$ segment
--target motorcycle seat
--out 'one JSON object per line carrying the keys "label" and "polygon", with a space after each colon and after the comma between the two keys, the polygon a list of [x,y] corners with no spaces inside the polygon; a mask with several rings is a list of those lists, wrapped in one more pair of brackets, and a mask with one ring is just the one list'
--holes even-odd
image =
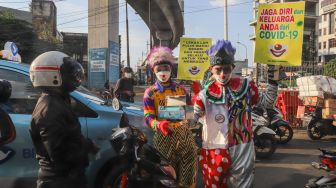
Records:
{"label": "motorcycle seat", "polygon": [[319,148],[320,152],[321,150],[323,154],[326,154],[336,156],[336,150],[331,150]]}

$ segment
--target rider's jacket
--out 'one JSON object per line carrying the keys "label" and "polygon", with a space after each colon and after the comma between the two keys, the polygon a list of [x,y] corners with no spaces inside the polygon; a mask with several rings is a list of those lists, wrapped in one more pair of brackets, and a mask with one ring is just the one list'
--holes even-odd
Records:
{"label": "rider's jacket", "polygon": [[32,119],[30,127],[30,132],[36,152],[36,157],[38,161],[40,169],[39,173],[39,177],[51,177],[66,176],[71,173],[84,170],[88,163],[88,153],[90,144],[81,133],[81,126],[77,117],[71,108],[70,101],[70,96],[68,95],[51,94],[43,93],[39,99],[32,115]]}

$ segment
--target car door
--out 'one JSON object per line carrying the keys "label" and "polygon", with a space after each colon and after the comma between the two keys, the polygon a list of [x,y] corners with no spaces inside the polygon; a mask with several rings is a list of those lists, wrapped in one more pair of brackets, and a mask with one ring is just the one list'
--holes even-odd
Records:
{"label": "car door", "polygon": [[[37,99],[39,95],[39,91],[38,91],[33,88],[28,76],[17,70],[3,69],[0,68],[0,79],[9,81],[12,86],[12,94],[10,100],[5,104],[6,110],[9,114],[14,124],[16,131],[16,136],[15,140],[6,146],[11,153],[0,166],[0,182],[4,182],[6,187],[13,187],[15,182],[20,179],[28,179],[31,177],[36,177],[37,173],[37,163],[35,158],[35,154],[29,132],[28,128],[31,120],[31,114],[34,109]],[[30,182],[34,182],[32,178],[31,178]]]}
{"label": "car door", "polygon": [[[31,120],[31,115],[34,109],[41,91],[33,87],[29,77],[26,72],[15,69],[5,68],[0,68],[0,79],[9,81],[12,85],[12,94],[8,103],[6,103],[7,110],[14,124],[16,131],[16,139],[5,147],[12,152],[10,159],[6,158],[6,162],[2,163],[0,162],[0,182],[4,184],[0,187],[4,188],[17,187],[26,187],[24,188],[36,187],[36,180],[38,168],[38,164],[35,158],[35,152],[29,131],[29,127]],[[82,112],[78,109],[83,109],[80,104],[76,99],[72,98],[71,101],[73,109],[78,113],[83,135],[87,136],[86,116],[82,116]]]}

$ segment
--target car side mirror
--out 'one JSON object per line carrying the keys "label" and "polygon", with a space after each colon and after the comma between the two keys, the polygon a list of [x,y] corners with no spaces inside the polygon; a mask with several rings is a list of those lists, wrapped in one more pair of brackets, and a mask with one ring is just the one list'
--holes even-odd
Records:
{"label": "car side mirror", "polygon": [[120,99],[114,98],[112,101],[112,106],[114,110],[118,111],[122,109],[122,106],[119,100]]}
{"label": "car side mirror", "polygon": [[9,143],[15,139],[16,135],[16,133],[14,125],[10,117],[7,112],[3,111],[0,107],[0,146],[2,146],[5,144]]}

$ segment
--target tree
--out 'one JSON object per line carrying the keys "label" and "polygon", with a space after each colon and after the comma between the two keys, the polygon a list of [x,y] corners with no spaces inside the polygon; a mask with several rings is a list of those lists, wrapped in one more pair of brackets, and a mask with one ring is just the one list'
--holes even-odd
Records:
{"label": "tree", "polygon": [[7,41],[15,42],[19,49],[19,53],[22,59],[22,62],[30,64],[34,58],[36,58],[40,54],[47,51],[56,50],[62,50],[62,46],[54,40],[43,40],[39,39],[31,24],[25,21],[16,19],[6,13],[0,12],[0,50],[2,50],[4,45]]}
{"label": "tree", "polygon": [[328,76],[335,78],[336,78],[336,59],[332,60],[324,65],[323,75]]}

